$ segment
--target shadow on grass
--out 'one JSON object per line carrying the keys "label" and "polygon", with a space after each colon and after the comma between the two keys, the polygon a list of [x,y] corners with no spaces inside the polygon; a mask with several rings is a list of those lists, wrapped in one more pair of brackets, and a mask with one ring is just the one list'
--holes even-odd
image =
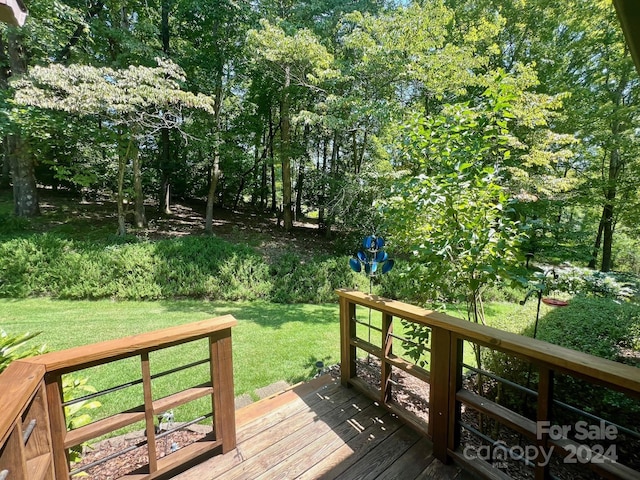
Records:
{"label": "shadow on grass", "polygon": [[201,311],[210,312],[212,316],[231,314],[240,322],[249,322],[257,324],[262,327],[279,328],[285,324],[292,322],[298,322],[306,324],[320,324],[327,325],[339,323],[339,312],[337,304],[312,305],[308,304],[282,304],[263,301],[249,302],[210,302],[194,300],[182,300],[180,301],[158,301],[166,311],[187,313]]}

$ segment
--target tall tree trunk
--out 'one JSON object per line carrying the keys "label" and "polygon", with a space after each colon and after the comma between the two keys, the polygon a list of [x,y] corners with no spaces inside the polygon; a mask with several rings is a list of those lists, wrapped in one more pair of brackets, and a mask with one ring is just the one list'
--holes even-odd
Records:
{"label": "tall tree trunk", "polygon": [[34,169],[34,162],[24,139],[18,135],[11,135],[8,142],[10,151],[11,175],[13,184],[14,210],[15,215],[23,217],[31,217],[40,214],[39,208],[38,197]]}
{"label": "tall tree trunk", "polygon": [[591,259],[589,260],[588,268],[595,269],[596,267],[598,254],[600,250],[602,241],[602,237],[604,226],[605,212],[603,208],[603,212],[599,224],[598,230],[595,241]]}
{"label": "tall tree trunk", "polygon": [[323,232],[326,228],[325,217],[326,185],[327,164],[328,156],[328,139],[326,136],[323,141],[322,160],[321,181],[319,197],[319,209],[318,220],[319,230]]}
{"label": "tall tree trunk", "polygon": [[[0,156],[1,160],[0,171],[0,189],[10,188],[10,160],[8,146],[9,140],[7,135],[6,135],[0,139]],[[9,67],[9,61],[5,43],[2,32],[0,35],[0,90],[6,90],[8,85],[8,79],[10,74]]]}
{"label": "tall tree trunk", "polygon": [[[171,214],[171,205],[170,200],[171,184],[170,159],[171,143],[170,132],[168,128],[163,128],[161,132],[160,171],[161,182],[159,196],[159,208],[162,213],[167,214]],[[161,37],[164,55],[170,56],[170,37],[169,22],[170,0],[163,0],[161,7]]]}
{"label": "tall tree trunk", "polygon": [[[34,216],[40,213],[39,209],[38,196],[35,174],[35,161],[29,150],[26,139],[17,133],[9,136],[7,143],[10,161],[12,182],[13,182],[14,209],[15,215],[26,217]],[[27,63],[23,40],[23,34],[18,28],[8,28],[9,65],[13,76],[25,74],[27,70]]]}
{"label": "tall tree trunk", "polygon": [[[276,182],[275,162],[274,147],[273,148],[274,142],[272,141],[269,148],[270,163],[271,197],[271,212],[274,213],[277,211],[277,205]],[[269,119],[269,134],[272,139],[273,137],[273,121],[271,112],[270,110]]]}
{"label": "tall tree trunk", "polygon": [[[337,178],[339,170],[338,166],[340,155],[339,133],[336,129],[334,133],[332,151],[331,157],[330,174],[333,181]],[[326,227],[325,236],[329,239],[331,236],[331,227],[335,220],[335,211],[329,211],[326,220]],[[330,199],[335,195],[334,187],[330,188]]]}
{"label": "tall tree trunk", "polygon": [[[268,189],[267,180],[267,163],[268,162],[264,161],[261,167],[261,176],[260,199],[260,208],[263,212],[266,208],[267,202]],[[266,141],[266,130],[263,134],[263,141],[267,142]]]}
{"label": "tall tree trunk", "polygon": [[612,267],[612,252],[614,225],[614,204],[617,192],[617,184],[621,169],[620,155],[617,148],[613,148],[610,154],[609,169],[609,181],[605,191],[605,202],[603,208],[603,229],[601,271],[606,272],[610,271]]}
{"label": "tall tree trunk", "polygon": [[215,130],[214,135],[213,156],[210,168],[210,173],[211,179],[207,199],[205,227],[205,231],[210,234],[213,233],[213,210],[216,192],[222,173],[220,165],[221,131],[222,126],[221,121],[223,98],[224,62],[223,53],[218,47],[220,43],[220,36],[226,34],[221,29],[220,21],[217,18],[212,26],[211,34],[216,46],[212,54],[215,64],[215,77],[213,80],[215,85],[214,104],[214,126]]}
{"label": "tall tree trunk", "polygon": [[297,220],[301,220],[303,216],[302,207],[302,198],[304,183],[304,163],[300,160],[296,185],[296,191],[295,214]]}
{"label": "tall tree trunk", "polygon": [[2,167],[0,171],[0,189],[8,189],[10,186],[10,158],[8,150],[8,137],[4,137],[2,144],[2,150],[0,154],[2,157]]}
{"label": "tall tree trunk", "polygon": [[311,161],[309,150],[309,143],[310,129],[309,125],[305,125],[304,132],[304,142],[305,152],[304,159],[299,160],[298,173],[296,185],[296,194],[295,213],[296,219],[301,219],[303,216],[302,208],[303,188],[304,190],[305,165],[306,161]]}
{"label": "tall tree trunk", "polygon": [[[121,145],[119,149],[118,162],[117,208],[118,214],[118,235],[122,237],[126,236],[126,224],[124,204],[124,179],[127,160],[132,143],[130,139],[124,152]],[[122,139],[122,134],[120,134],[120,142]]]}
{"label": "tall tree trunk", "polygon": [[284,81],[280,115],[281,121],[281,153],[282,172],[283,210],[283,218],[285,231],[290,232],[293,227],[292,198],[291,168],[290,149],[290,120],[289,116],[290,102],[290,94],[289,90],[291,81],[290,66],[285,66],[285,77]]}
{"label": "tall tree trunk", "polygon": [[144,203],[144,196],[142,182],[141,162],[140,159],[139,150],[136,145],[133,145],[131,150],[133,168],[134,180],[135,210],[135,222],[137,228],[144,228],[147,224]]}
{"label": "tall tree trunk", "polygon": [[213,232],[213,210],[216,192],[222,173],[220,166],[220,141],[221,119],[222,97],[223,93],[222,88],[222,76],[223,72],[219,70],[219,82],[217,82],[214,103],[214,118],[215,124],[214,141],[213,156],[210,171],[211,180],[207,197],[206,217],[205,226],[205,230],[208,234]]}

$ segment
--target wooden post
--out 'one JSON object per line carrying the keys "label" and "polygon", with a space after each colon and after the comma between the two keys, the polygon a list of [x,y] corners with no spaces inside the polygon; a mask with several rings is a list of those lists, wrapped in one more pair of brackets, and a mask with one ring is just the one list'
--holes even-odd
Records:
{"label": "wooden post", "polygon": [[50,424],[54,467],[56,479],[69,479],[69,464],[68,453],[64,445],[65,436],[67,431],[63,405],[62,375],[53,375],[49,374],[45,377],[46,387],[46,394],[48,406],[48,412]]}
{"label": "wooden post", "polygon": [[461,418],[461,403],[456,400],[456,394],[462,387],[463,341],[454,335],[451,335],[451,347],[450,352],[451,354],[449,363],[450,367],[449,396],[448,450],[454,451],[460,446],[461,430],[460,424]]}
{"label": "wooden post", "polygon": [[390,381],[392,372],[392,365],[386,360],[392,352],[393,340],[393,316],[387,313],[383,313],[382,318],[382,341],[383,357],[381,360],[381,402],[384,404],[388,403],[391,398],[392,386]]}
{"label": "wooden post", "polygon": [[451,332],[441,327],[432,327],[430,366],[431,381],[430,388],[430,406],[429,417],[430,429],[432,433],[433,451],[434,456],[443,463],[449,463],[450,459],[447,454],[450,432],[450,397],[452,377],[451,366]]}
{"label": "wooden post", "polygon": [[353,320],[355,317],[355,304],[343,297],[340,297],[340,320],[341,342],[341,384],[344,386],[349,386],[349,380],[356,375],[356,366],[355,362],[356,350],[355,346],[351,346],[351,338],[355,336],[355,324]]}
{"label": "wooden post", "polygon": [[[550,421],[552,415],[553,393],[554,371],[544,366],[539,366],[539,373],[538,395],[537,406],[537,422]],[[541,464],[544,458],[543,451],[546,453],[549,448],[548,437],[548,433],[538,434],[538,428],[536,428],[536,442],[538,449],[538,454],[535,467],[535,480],[544,480],[550,478],[550,469],[548,464]]]}
{"label": "wooden post", "polygon": [[149,463],[149,471],[152,475],[158,468],[156,442],[155,419],[153,409],[153,402],[149,356],[148,352],[141,353],[141,365],[143,385],[144,407],[145,412],[146,430],[147,443]]}
{"label": "wooden post", "polygon": [[222,452],[226,453],[236,448],[236,433],[233,372],[231,330],[227,329],[209,337],[210,347],[210,362],[213,391],[214,426],[216,439],[222,439]]}

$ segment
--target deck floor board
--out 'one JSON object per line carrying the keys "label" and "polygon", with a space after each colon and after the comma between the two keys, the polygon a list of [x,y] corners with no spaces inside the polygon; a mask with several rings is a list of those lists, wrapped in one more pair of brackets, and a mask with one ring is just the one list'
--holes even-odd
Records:
{"label": "deck floor board", "polygon": [[438,478],[444,480],[452,480],[458,477],[458,469],[450,466],[435,468],[430,441],[403,423],[376,403],[352,389],[343,388],[334,379],[322,378],[297,386],[238,410],[236,418],[238,447],[223,455],[217,455],[173,477],[173,480],[212,480],[217,477],[226,480],[314,479],[338,480],[367,479],[389,480],[399,478],[410,480],[418,478]]}

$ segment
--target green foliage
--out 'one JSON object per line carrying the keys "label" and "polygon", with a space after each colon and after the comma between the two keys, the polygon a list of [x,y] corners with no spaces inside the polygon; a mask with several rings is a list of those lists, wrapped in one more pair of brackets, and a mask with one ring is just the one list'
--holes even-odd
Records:
{"label": "green foliage", "polygon": [[440,115],[429,118],[418,118],[412,123],[401,152],[401,162],[409,172],[393,186],[390,198],[383,203],[391,241],[409,256],[407,276],[418,276],[423,294],[434,300],[451,300],[457,297],[473,302],[487,286],[506,281],[524,281],[517,267],[521,262],[519,247],[524,234],[515,218],[513,206],[500,182],[500,166],[509,156],[507,145],[507,122],[512,94],[509,83],[505,82],[486,92],[485,103],[475,108],[465,105],[451,105]]}
{"label": "green foliage", "polygon": [[640,242],[638,237],[622,232],[617,232],[615,242],[613,248],[613,262],[615,270],[633,273],[640,276]]}
{"label": "green foliage", "polygon": [[18,233],[22,233],[30,227],[30,222],[28,218],[20,217],[14,215],[9,213],[4,214],[0,212],[0,235],[14,234]]}
{"label": "green foliage", "polygon": [[34,337],[38,336],[41,332],[29,333],[30,332],[16,335],[10,335],[0,328],[0,373],[6,369],[12,361],[42,354],[46,349],[45,345],[35,346],[26,346],[25,344]]}
{"label": "green foliage", "polygon": [[283,303],[325,303],[335,301],[335,289],[345,287],[352,287],[357,286],[364,290],[368,289],[368,282],[362,275],[357,275],[349,269],[346,257],[328,257],[322,256],[308,259],[304,259],[293,253],[285,253],[275,260],[270,269],[274,284],[271,298],[274,302]]}
{"label": "green foliage", "polygon": [[[608,298],[578,295],[571,299],[568,306],[551,310],[540,319],[537,335],[538,339],[568,348],[615,361],[627,361],[624,357],[624,349],[637,350],[640,346],[640,305]],[[556,399],[610,419],[622,422],[622,417],[631,419],[640,412],[640,404],[615,391],[588,384],[579,379],[566,375],[557,375],[554,394]],[[483,361],[486,368],[502,377],[524,386],[529,381],[533,387],[537,381],[536,368],[530,370],[527,363],[517,358],[494,351],[485,351]],[[518,410],[524,405],[522,394],[507,388],[493,391],[499,398],[500,402]],[[522,334],[531,336],[534,330],[531,324]],[[554,415],[560,415],[559,409]],[[581,392],[578,397],[575,392]]]}
{"label": "green foliage", "polygon": [[640,337],[638,337],[638,328],[640,324],[640,306],[632,303],[622,303],[609,298],[602,298],[575,296],[570,302],[568,306],[551,311],[540,323],[538,331],[538,338],[559,345],[612,360],[619,359],[619,347],[636,348],[640,347]]}
{"label": "green foliage", "polygon": [[638,295],[640,289],[639,280],[635,276],[611,272],[601,272],[585,268],[573,267],[558,269],[558,279],[553,282],[553,288],[573,294],[580,294],[586,296],[593,296],[624,300],[629,300]]}
{"label": "green foliage", "polygon": [[350,271],[346,257],[317,256],[304,259],[293,253],[286,253],[268,264],[262,256],[248,246],[232,244],[214,237],[191,237],[153,242],[124,240],[114,237],[113,242],[100,243],[68,239],[52,234],[40,234],[6,240],[0,243],[0,296],[16,298],[45,295],[63,299],[87,299],[110,298],[121,300],[144,300],[193,297],[220,300],[246,300],[269,299],[284,303],[321,303],[334,301],[336,288],[357,286],[364,290],[369,289],[366,280]]}
{"label": "green foliage", "polygon": [[[95,400],[84,400],[64,407],[64,411],[68,430],[77,429],[90,423],[94,420],[90,412],[102,406],[100,402]],[[83,378],[79,379],[68,376],[64,376],[62,388],[64,401],[70,401],[97,392],[96,388],[87,384],[88,378]],[[80,461],[84,444],[75,446],[69,448],[69,459],[72,463]]]}

